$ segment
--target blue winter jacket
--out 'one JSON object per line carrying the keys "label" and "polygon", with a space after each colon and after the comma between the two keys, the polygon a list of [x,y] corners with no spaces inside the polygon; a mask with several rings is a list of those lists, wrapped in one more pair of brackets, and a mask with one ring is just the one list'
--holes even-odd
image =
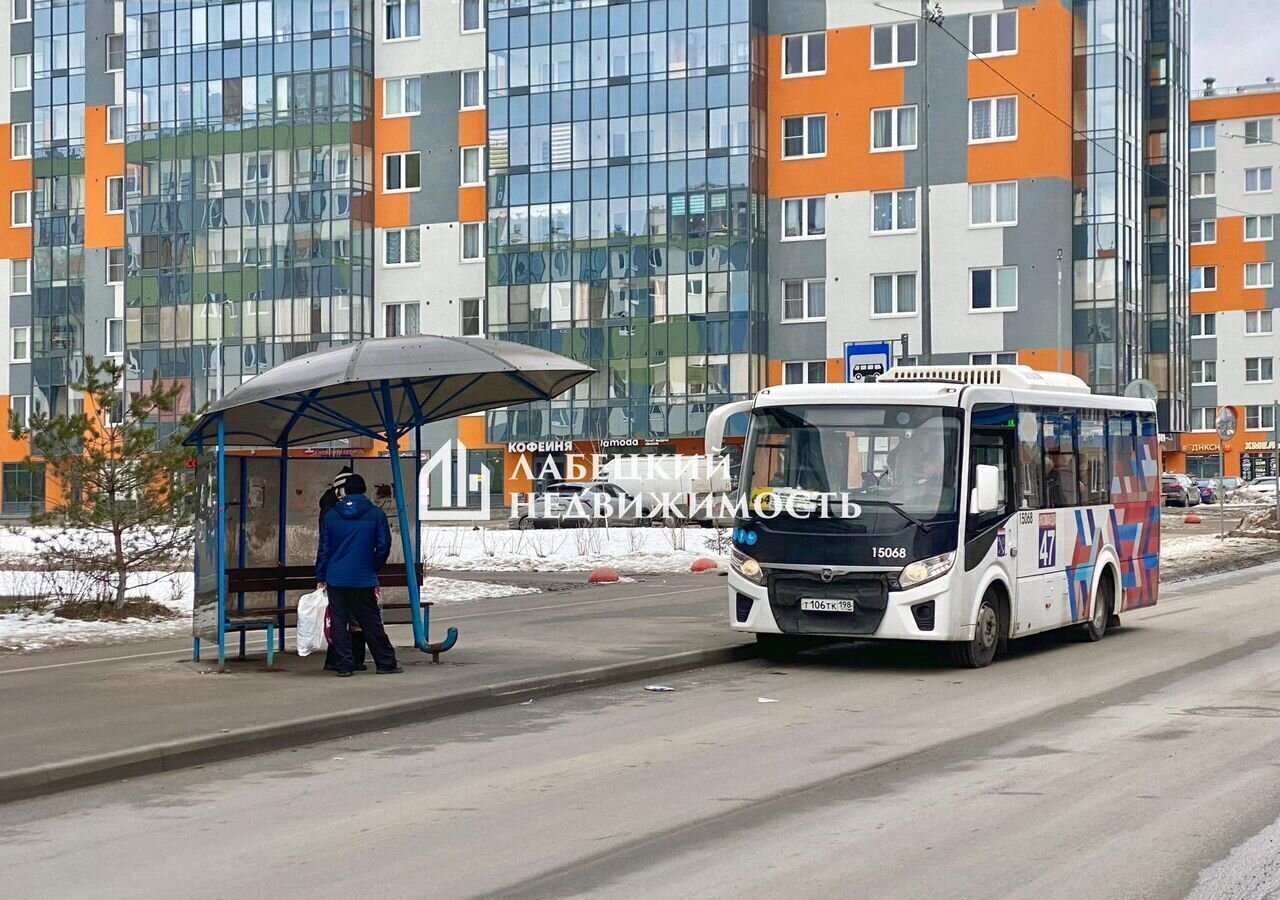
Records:
{"label": "blue winter jacket", "polygon": [[377,573],[387,561],[391,545],[391,536],[387,516],[362,493],[343,498],[322,518],[315,570],[317,582],[344,588],[372,588],[378,585]]}

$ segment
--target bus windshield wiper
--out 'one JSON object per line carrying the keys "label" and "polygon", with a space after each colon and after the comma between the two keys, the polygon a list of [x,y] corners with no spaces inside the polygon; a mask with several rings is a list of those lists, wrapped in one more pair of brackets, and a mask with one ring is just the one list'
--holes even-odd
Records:
{"label": "bus windshield wiper", "polygon": [[894,501],[882,498],[866,498],[855,502],[870,504],[882,504],[892,509],[910,523],[920,528],[922,532],[927,533],[931,530],[931,526],[908,512],[898,503]]}

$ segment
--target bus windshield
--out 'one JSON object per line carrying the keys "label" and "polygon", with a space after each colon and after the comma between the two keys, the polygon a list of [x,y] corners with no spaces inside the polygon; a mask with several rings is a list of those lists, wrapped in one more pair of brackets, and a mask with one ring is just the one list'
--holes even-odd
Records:
{"label": "bus windshield", "polygon": [[807,508],[821,501],[830,508],[843,501],[860,506],[893,508],[902,518],[922,522],[955,518],[958,512],[960,411],[941,407],[830,405],[757,408],[753,415],[744,462],[743,480],[750,508],[769,508],[778,500],[780,508],[795,513],[797,501]]}

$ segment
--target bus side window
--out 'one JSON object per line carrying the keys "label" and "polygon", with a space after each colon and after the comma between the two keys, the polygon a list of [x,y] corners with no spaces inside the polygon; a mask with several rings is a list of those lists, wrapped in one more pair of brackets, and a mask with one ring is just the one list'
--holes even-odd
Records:
{"label": "bus side window", "polygon": [[1042,495],[1043,463],[1041,448],[1039,417],[1034,410],[1019,410],[1016,431],[1018,452],[1017,475],[1018,506],[1023,509],[1039,509]]}
{"label": "bus side window", "polygon": [[1079,454],[1080,480],[1083,493],[1079,501],[1085,505],[1099,505],[1110,503],[1110,478],[1105,427],[1101,412],[1086,411],[1081,414],[1079,425]]}
{"label": "bus side window", "polygon": [[1046,508],[1075,507],[1079,501],[1079,485],[1077,467],[1077,428],[1076,415],[1072,412],[1058,411],[1052,413],[1046,412],[1042,417],[1045,469],[1043,503]]}

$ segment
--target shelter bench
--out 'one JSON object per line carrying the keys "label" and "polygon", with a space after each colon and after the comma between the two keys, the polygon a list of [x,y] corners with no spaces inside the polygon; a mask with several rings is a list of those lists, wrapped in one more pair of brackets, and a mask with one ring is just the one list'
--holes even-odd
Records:
{"label": "shelter bench", "polygon": [[[290,592],[310,592],[316,585],[314,566],[303,565],[227,569],[227,595],[238,597],[239,603],[228,603],[225,617],[227,630],[241,632],[240,659],[244,659],[244,636],[248,630],[267,630],[268,668],[272,666],[277,633],[281,651],[283,647],[285,628],[296,626],[296,603],[285,596]],[[387,564],[378,574],[382,588],[407,588],[406,566],[402,564]],[[274,606],[243,606],[243,595],[253,593],[275,593],[280,601]],[[382,610],[410,610],[410,602],[383,602]],[[418,564],[418,584],[422,583],[425,567]],[[432,601],[422,600],[420,606],[430,608]],[[289,616],[295,616],[294,622],[287,621]]]}

